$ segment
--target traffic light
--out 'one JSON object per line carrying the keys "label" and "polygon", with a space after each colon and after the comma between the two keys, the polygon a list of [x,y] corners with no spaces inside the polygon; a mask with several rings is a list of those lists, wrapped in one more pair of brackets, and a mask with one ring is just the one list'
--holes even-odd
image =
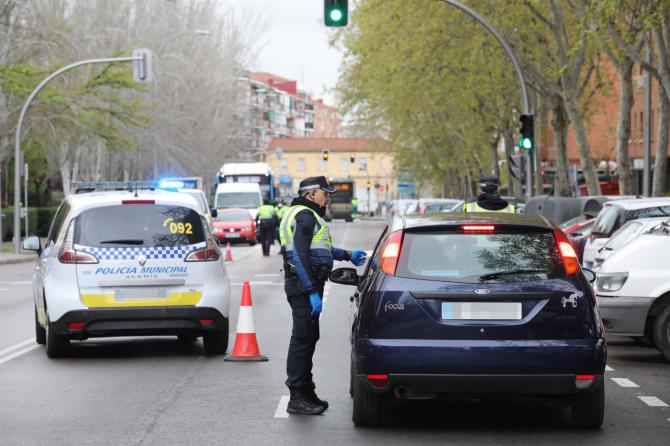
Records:
{"label": "traffic light", "polygon": [[335,27],[342,27],[348,25],[348,0],[324,0],[324,20],[326,26]]}
{"label": "traffic light", "polygon": [[372,186],[371,183],[371,182],[368,181],[367,184],[367,190],[370,190]]}
{"label": "traffic light", "polygon": [[355,163],[355,156],[354,154],[350,154],[349,160],[350,158],[350,163]]}
{"label": "traffic light", "polygon": [[525,163],[526,159],[525,155],[521,154],[514,154],[509,156],[509,172],[512,177],[521,182],[525,182],[526,167]]}
{"label": "traffic light", "polygon": [[529,151],[533,150],[534,146],[534,118],[533,114],[523,114],[520,116],[520,120],[521,126],[520,131],[521,137],[519,141],[519,147],[524,150]]}
{"label": "traffic light", "polygon": [[329,157],[329,150],[327,149],[323,149],[322,152],[322,158],[324,161],[328,161]]}

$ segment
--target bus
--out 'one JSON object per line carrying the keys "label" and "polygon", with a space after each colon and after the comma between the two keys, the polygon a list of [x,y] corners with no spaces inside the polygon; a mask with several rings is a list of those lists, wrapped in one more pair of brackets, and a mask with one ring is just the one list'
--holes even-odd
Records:
{"label": "bus", "polygon": [[217,183],[221,184],[230,183],[255,183],[259,185],[262,195],[264,199],[274,200],[276,196],[275,185],[275,176],[270,166],[266,163],[227,163],[223,164],[218,174]]}
{"label": "bus", "polygon": [[327,220],[336,219],[343,219],[347,222],[353,221],[353,207],[351,202],[354,197],[354,182],[351,180],[340,181],[336,180],[330,182],[331,186],[335,188],[337,192],[331,196],[331,199],[329,207],[327,211]]}

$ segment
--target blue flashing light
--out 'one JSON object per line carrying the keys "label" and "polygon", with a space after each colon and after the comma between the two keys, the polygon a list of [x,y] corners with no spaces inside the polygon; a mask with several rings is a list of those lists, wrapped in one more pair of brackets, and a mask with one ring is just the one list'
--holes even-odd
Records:
{"label": "blue flashing light", "polygon": [[159,188],[164,189],[179,189],[184,188],[184,182],[182,181],[170,180],[161,180],[159,183]]}

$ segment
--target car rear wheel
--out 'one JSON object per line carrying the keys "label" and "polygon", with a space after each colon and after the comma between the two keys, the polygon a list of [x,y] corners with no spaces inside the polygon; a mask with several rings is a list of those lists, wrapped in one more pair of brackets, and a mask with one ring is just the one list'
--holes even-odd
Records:
{"label": "car rear wheel", "polygon": [[352,419],[355,425],[363,427],[382,426],[386,420],[384,405],[385,395],[371,393],[366,390],[362,381],[354,377],[353,402],[353,414]]}
{"label": "car rear wheel", "polygon": [[653,331],[653,337],[656,348],[661,352],[666,359],[670,360],[670,305],[668,305],[655,319]]}
{"label": "car rear wheel", "polygon": [[572,412],[573,424],[579,428],[592,429],[598,429],[602,425],[604,417],[605,398],[604,383],[600,383],[596,390],[588,394],[580,395],[578,400],[572,405]]}
{"label": "car rear wheel", "polygon": [[46,330],[46,351],[47,355],[51,358],[57,358],[62,357],[67,355],[69,349],[70,341],[66,336],[54,334],[50,323],[48,317],[45,332]]}
{"label": "car rear wheel", "polygon": [[354,391],[355,377],[353,359],[350,363],[350,374],[349,393],[350,397],[354,397]]}
{"label": "car rear wheel", "polygon": [[196,341],[197,340],[197,336],[193,335],[184,334],[176,336],[178,337],[179,342],[186,343],[191,343]]}
{"label": "car rear wheel", "polygon": [[35,332],[36,342],[41,345],[44,345],[46,342],[46,332],[45,328],[41,326],[39,322],[37,313],[37,309],[35,308],[34,312],[35,326]]}
{"label": "car rear wheel", "polygon": [[228,333],[228,325],[226,321],[224,330],[217,332],[208,333],[203,335],[203,341],[204,347],[206,354],[210,355],[214,355],[225,354],[227,350],[229,334]]}

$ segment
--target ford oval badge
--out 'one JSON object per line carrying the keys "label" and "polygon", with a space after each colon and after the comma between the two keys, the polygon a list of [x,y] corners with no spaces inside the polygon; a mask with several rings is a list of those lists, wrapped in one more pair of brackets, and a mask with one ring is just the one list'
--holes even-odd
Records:
{"label": "ford oval badge", "polygon": [[486,289],[476,289],[475,288],[474,293],[480,295],[489,294],[490,292],[490,290]]}

